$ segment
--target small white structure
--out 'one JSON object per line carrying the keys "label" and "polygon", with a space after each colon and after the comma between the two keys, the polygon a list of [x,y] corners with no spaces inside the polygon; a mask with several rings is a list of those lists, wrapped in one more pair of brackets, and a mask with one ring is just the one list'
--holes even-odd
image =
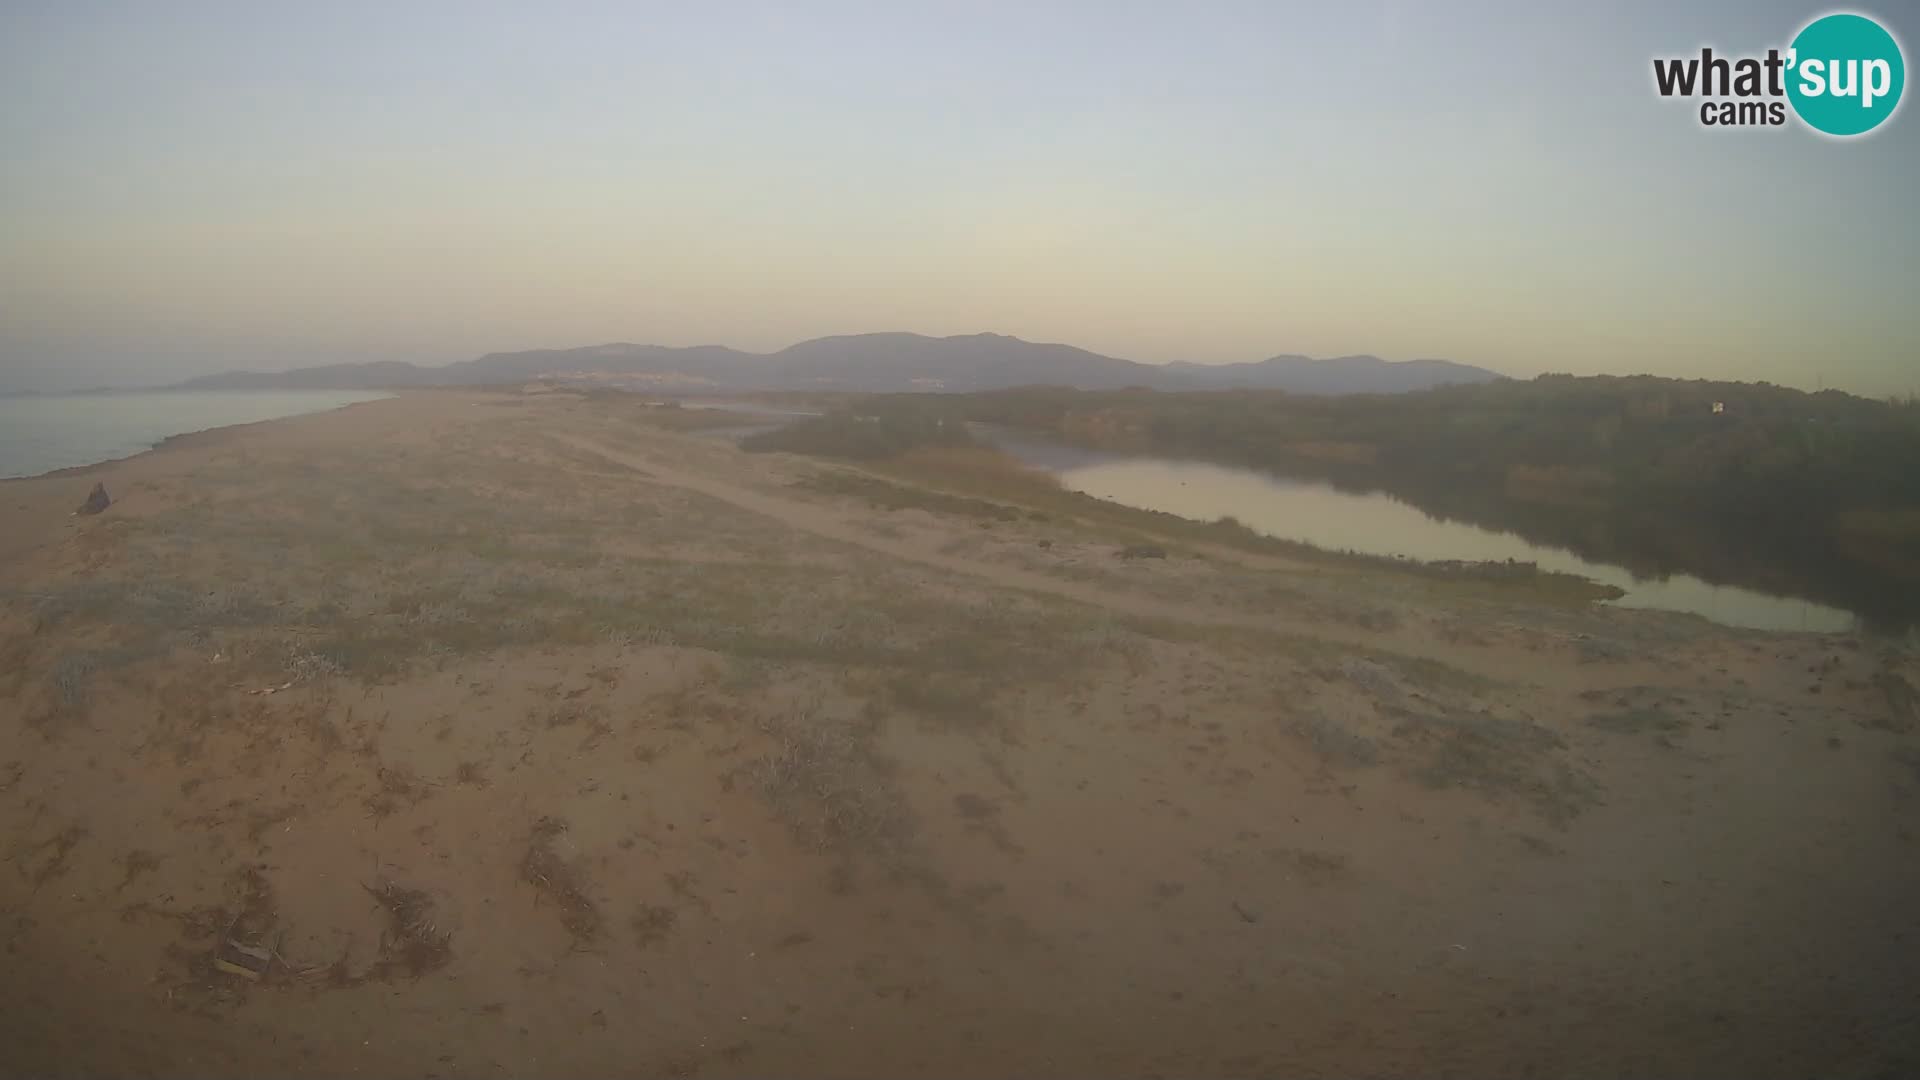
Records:
{"label": "small white structure", "polygon": [[1714,401],[1712,404],[1712,412],[1717,415],[1725,413],[1725,403],[1722,401]]}

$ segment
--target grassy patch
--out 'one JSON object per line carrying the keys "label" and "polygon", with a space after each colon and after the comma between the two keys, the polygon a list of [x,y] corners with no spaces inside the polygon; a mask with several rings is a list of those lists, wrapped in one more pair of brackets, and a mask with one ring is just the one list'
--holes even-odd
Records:
{"label": "grassy patch", "polygon": [[1670,735],[1685,731],[1689,725],[1687,721],[1658,706],[1644,706],[1588,715],[1586,722],[1596,729],[1625,735],[1654,734]]}
{"label": "grassy patch", "polygon": [[272,607],[258,598],[230,588],[202,590],[171,583],[105,580],[68,582],[56,589],[15,596],[29,600],[39,629],[43,632],[71,621],[111,619],[144,627],[179,630],[203,630],[260,625],[272,616]]}
{"label": "grassy patch", "polygon": [[959,447],[976,445],[963,422],[914,412],[890,411],[884,414],[868,414],[846,411],[805,418],[781,428],[748,436],[740,445],[750,452],[787,452],[856,461],[874,461],[892,458],[917,447]]}
{"label": "grassy patch", "polygon": [[1435,789],[1462,788],[1496,799],[1516,796],[1529,802],[1548,819],[1559,823],[1570,819],[1592,801],[1592,784],[1551,755],[1565,745],[1557,735],[1532,723],[1493,716],[1489,713],[1455,710],[1440,714],[1404,714],[1392,733],[1397,743],[1412,750],[1415,756],[1408,773],[1419,782]]}
{"label": "grassy patch", "polygon": [[815,711],[802,711],[788,716],[763,720],[760,726],[773,745],[745,770],[751,787],[801,842],[820,850],[845,849],[871,850],[884,856],[896,854],[913,833],[914,823],[908,804],[892,778],[892,765],[877,752],[878,717],[871,713],[857,718],[838,717]]}
{"label": "grassy patch", "polygon": [[52,665],[51,678],[59,703],[69,710],[78,710],[87,706],[92,694],[92,681],[101,666],[98,653],[91,651],[81,651],[62,654]]}
{"label": "grassy patch", "polygon": [[741,426],[752,423],[757,419],[756,414],[733,410],[712,408],[688,408],[673,400],[658,404],[637,403],[623,414],[635,422],[649,427],[672,431],[699,431]]}
{"label": "grassy patch", "polygon": [[1325,715],[1315,713],[1293,722],[1292,731],[1328,766],[1341,770],[1376,766],[1381,760],[1381,748],[1375,740]]}
{"label": "grassy patch", "polygon": [[926,488],[893,482],[871,475],[844,471],[821,472],[797,481],[794,486],[818,493],[857,498],[876,508],[888,510],[918,509],[932,513],[998,521],[1014,521],[1037,513],[982,499],[953,495]]}
{"label": "grassy patch", "polygon": [[994,684],[977,677],[944,673],[906,672],[893,677],[887,688],[890,699],[897,708],[916,714],[942,728],[968,731],[996,727],[1000,722],[992,702]]}

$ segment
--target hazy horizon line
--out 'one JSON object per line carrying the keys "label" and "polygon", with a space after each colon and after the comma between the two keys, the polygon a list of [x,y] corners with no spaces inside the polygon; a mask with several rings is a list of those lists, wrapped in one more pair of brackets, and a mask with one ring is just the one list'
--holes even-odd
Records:
{"label": "hazy horizon line", "polygon": [[1555,375],[1577,378],[1655,378],[1683,382],[1701,382],[1780,386],[1811,394],[1834,390],[1867,400],[1897,401],[1909,395],[1898,392],[1868,393],[1828,385],[1806,386],[1766,379],[1726,379],[1625,370],[1580,373],[1569,370],[1544,369],[1532,375],[1517,375],[1468,361],[1428,355],[1395,360],[1373,352],[1348,352],[1322,356],[1296,352],[1275,352],[1250,360],[1164,360],[1138,359],[1101,352],[1063,341],[1038,341],[996,331],[934,335],[905,329],[824,334],[800,339],[766,353],[711,341],[676,346],[653,341],[616,340],[573,346],[543,346],[491,350],[457,359],[428,362],[404,359],[348,360],[298,364],[279,368],[230,367],[212,368],[163,383],[133,384],[97,384],[56,389],[0,388],[0,397],[71,396],[106,393],[129,393],[179,390],[192,380],[239,374],[280,375],[306,370],[397,364],[424,370],[441,370],[495,356],[537,352],[562,353],[615,348],[653,348],[670,350],[723,349],[746,356],[770,358],[804,344],[835,339],[900,336],[932,341],[996,338],[1033,346],[1069,348],[1108,359],[1154,367],[1167,367],[1180,364],[1211,368],[1258,364],[1279,359],[1296,359],[1319,363],[1366,359],[1392,364],[1435,362],[1474,368],[1501,378],[1524,382]]}

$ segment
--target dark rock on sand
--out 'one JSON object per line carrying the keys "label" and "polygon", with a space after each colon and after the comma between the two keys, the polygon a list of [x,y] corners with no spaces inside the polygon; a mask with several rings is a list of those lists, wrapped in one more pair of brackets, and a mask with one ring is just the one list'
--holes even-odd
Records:
{"label": "dark rock on sand", "polygon": [[78,509],[77,513],[84,515],[98,514],[108,508],[112,501],[108,495],[103,483],[97,482],[83,504]]}

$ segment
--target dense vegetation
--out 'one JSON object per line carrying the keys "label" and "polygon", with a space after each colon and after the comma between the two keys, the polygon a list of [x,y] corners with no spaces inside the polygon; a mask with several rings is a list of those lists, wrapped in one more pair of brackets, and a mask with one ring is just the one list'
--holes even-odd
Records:
{"label": "dense vegetation", "polygon": [[860,463],[867,472],[829,472],[806,482],[813,490],[856,496],[889,509],[913,508],[998,521],[1059,518],[1097,527],[1117,539],[1140,542],[1169,540],[1234,547],[1262,553],[1325,559],[1343,564],[1490,587],[1518,588],[1537,599],[1580,604],[1618,596],[1621,591],[1566,574],[1542,572],[1531,564],[1443,562],[1428,564],[1348,552],[1325,552],[1295,541],[1263,535],[1231,518],[1196,522],[1168,513],[1124,507],[1061,487],[1051,475],[1029,468],[975,438],[956,404],[967,400],[944,394],[809,401],[830,411],[742,439],[742,447],[753,452],[788,452]]}
{"label": "dense vegetation", "polygon": [[1348,488],[1389,491],[1435,514],[1505,529],[1652,575],[1687,572],[1711,581],[1818,599],[1903,626],[1920,617],[1920,404],[1873,401],[1834,391],[1807,393],[1778,386],[1653,378],[1549,376],[1409,394],[1311,397],[1272,392],[1172,393],[1034,388],[967,395],[891,395],[870,399],[859,408],[882,419],[869,424],[901,434],[948,430],[956,419],[1027,429],[1106,449],[1192,456],[1326,479]]}
{"label": "dense vegetation", "polygon": [[965,402],[968,418],[1053,431],[1085,441],[1228,458],[1261,464],[1284,460],[1375,466],[1387,470],[1476,476],[1486,481],[1570,495],[1622,493],[1632,501],[1673,500],[1742,512],[1822,513],[1920,504],[1920,407],[1867,400],[1835,391],[1810,394],[1768,384],[1689,382],[1652,378],[1546,376],[1532,381],[1450,387],[1418,394],[1306,397],[1272,393],[1162,394],[1143,392],[1100,394],[1031,390],[975,395]]}
{"label": "dense vegetation", "polygon": [[893,458],[911,449],[926,447],[964,447],[976,444],[964,421],[946,415],[946,407],[909,399],[891,401],[886,409],[875,411],[835,411],[797,421],[782,428],[751,435],[740,443],[747,450],[757,452],[781,451],[857,461],[875,461]]}

